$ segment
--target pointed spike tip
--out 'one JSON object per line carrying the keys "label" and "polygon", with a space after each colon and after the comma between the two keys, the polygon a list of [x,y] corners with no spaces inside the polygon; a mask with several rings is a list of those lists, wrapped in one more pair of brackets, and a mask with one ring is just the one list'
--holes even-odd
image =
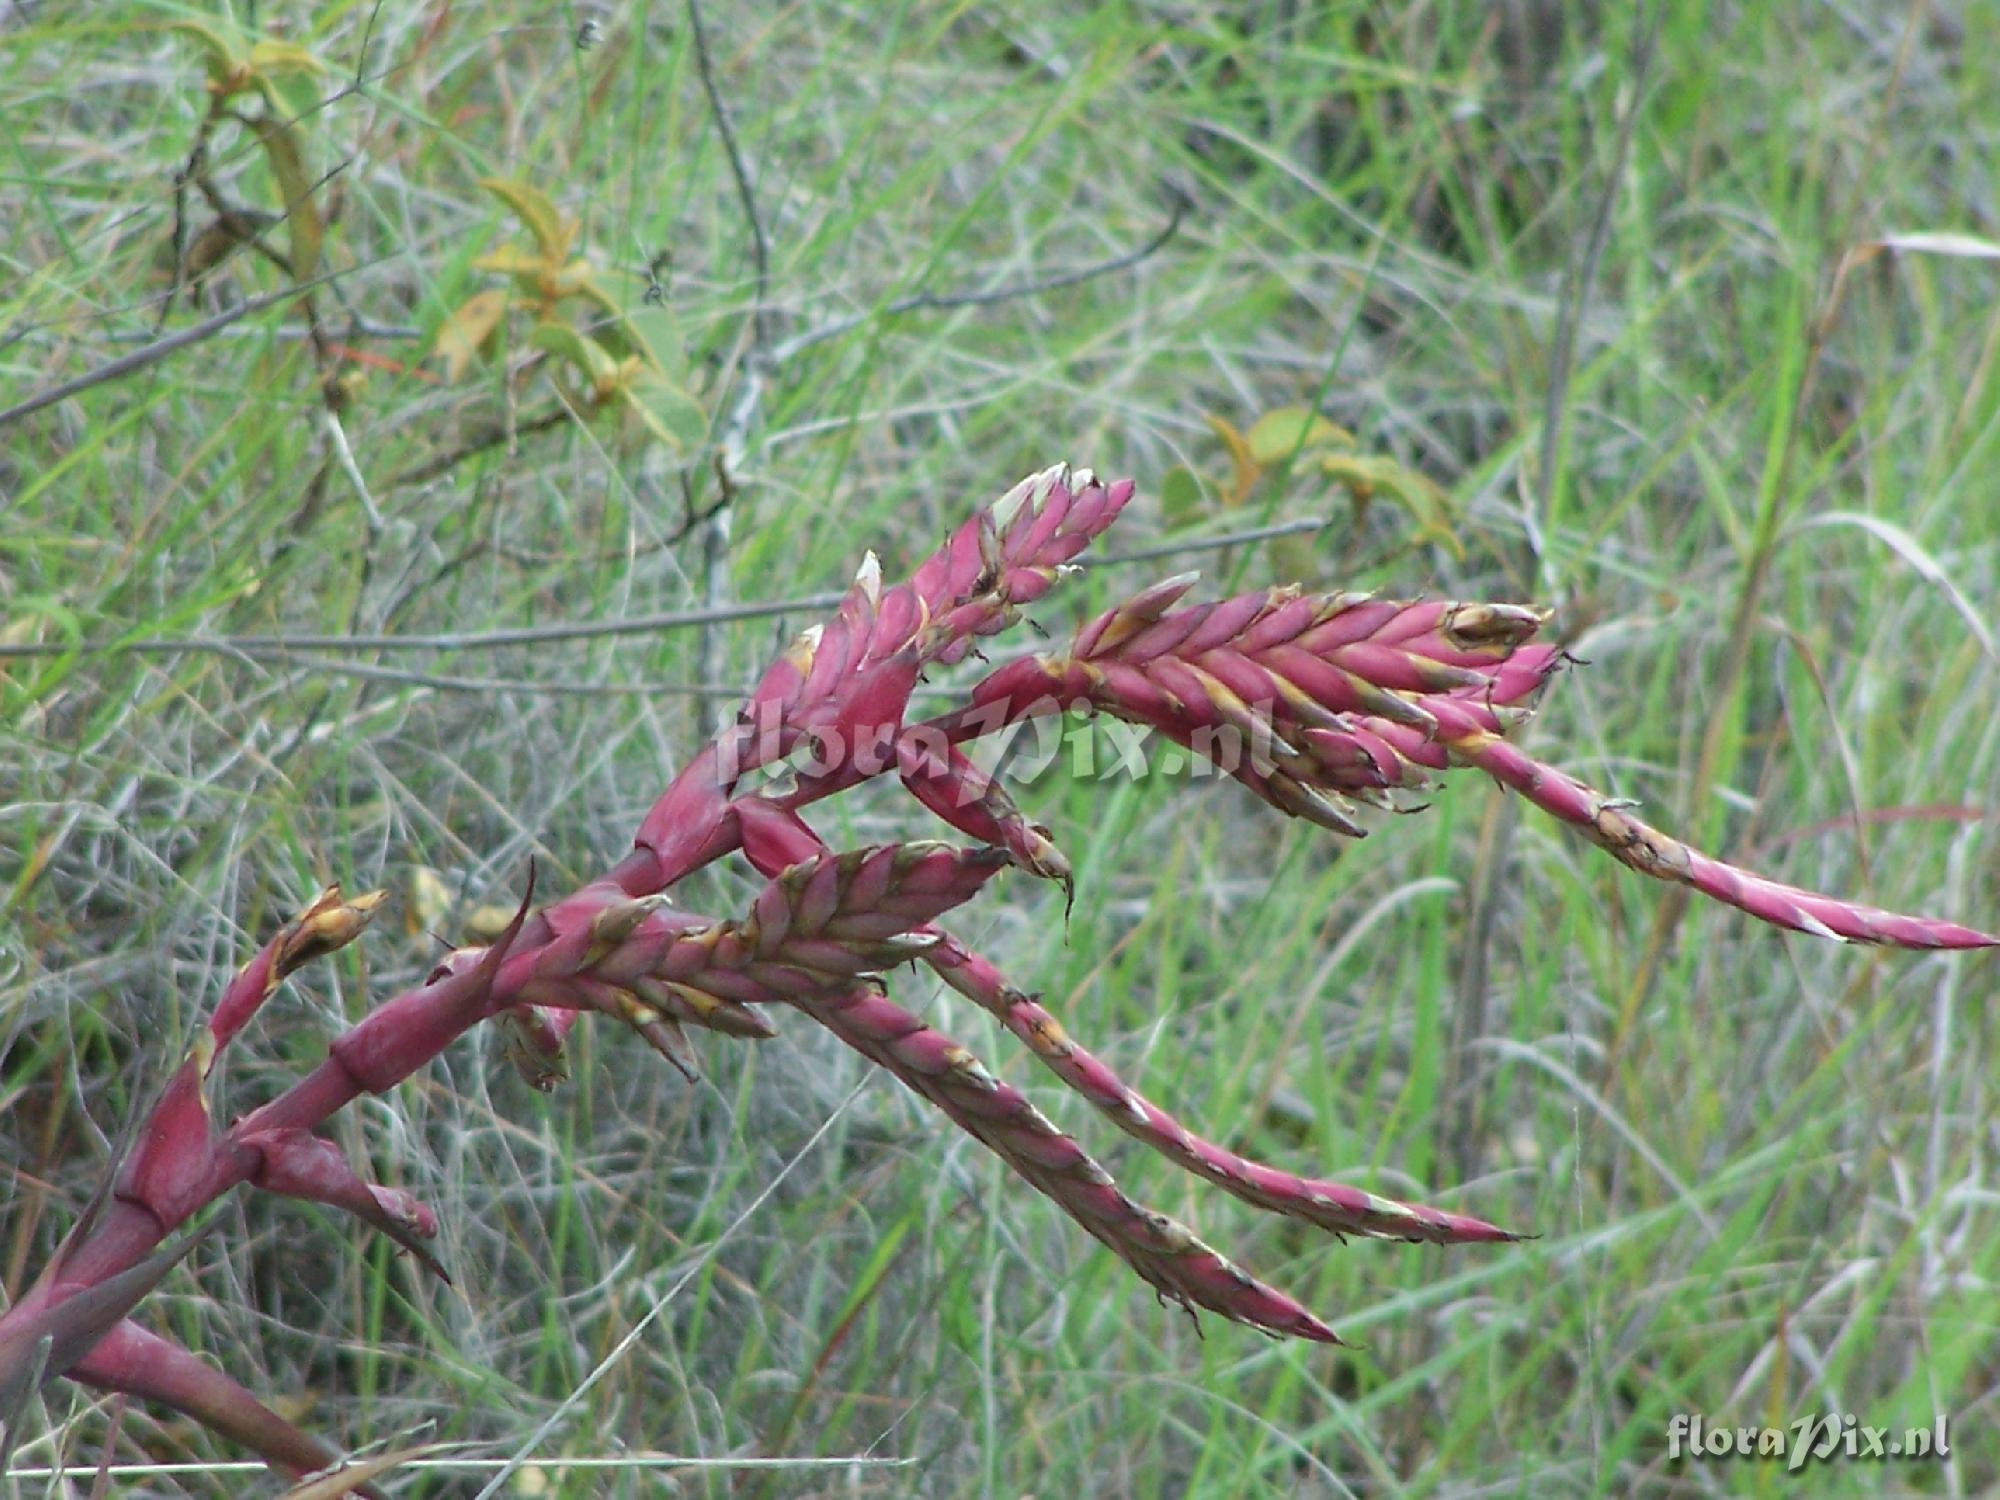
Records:
{"label": "pointed spike tip", "polygon": [[878,555],[871,549],[866,552],[854,579],[854,586],[874,605],[880,605],[882,593],[882,568]]}

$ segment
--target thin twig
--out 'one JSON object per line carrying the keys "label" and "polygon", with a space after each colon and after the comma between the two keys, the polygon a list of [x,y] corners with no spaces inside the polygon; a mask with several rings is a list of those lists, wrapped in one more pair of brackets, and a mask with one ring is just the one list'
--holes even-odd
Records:
{"label": "thin twig", "polygon": [[[267,659],[260,652],[259,657],[293,667],[302,675],[351,677],[440,691],[482,694],[523,693],[551,696],[599,697],[616,694],[640,696],[681,696],[732,700],[744,697],[744,686],[731,684],[656,681],[618,682],[604,679],[551,681],[447,675],[348,661],[332,661],[311,657],[299,659],[287,654],[274,654]],[[920,686],[917,692],[933,692],[939,696],[952,696],[949,688],[928,689]]]}
{"label": "thin twig", "polygon": [[322,412],[322,422],[337,464],[355,490],[366,515],[373,542],[386,523],[357,464],[337,411],[330,403]]}
{"label": "thin twig", "polygon": [[[698,0],[685,0],[698,70],[751,234],[756,275],[748,347],[739,369],[740,390],[730,415],[717,437],[715,470],[720,490],[719,502],[709,509],[702,531],[703,601],[711,610],[724,607],[729,593],[728,562],[733,525],[733,504],[751,430],[769,371],[765,354],[772,335],[769,299],[771,250],[769,234],[757,203],[754,186],[718,81]],[[718,635],[704,626],[696,648],[696,675],[706,680],[719,674],[721,644]],[[718,727],[705,705],[699,719],[703,733],[711,733]]]}
{"label": "thin twig", "polygon": [[44,657],[77,653],[154,654],[199,653],[261,657],[295,651],[460,651],[630,635],[779,615],[801,609],[826,607],[839,603],[841,593],[823,593],[786,600],[667,612],[610,621],[569,622],[502,630],[421,634],[360,634],[342,633],[216,637],[154,638],[74,644],[0,642],[0,657]]}
{"label": "thin twig", "polygon": [[756,275],[754,320],[757,324],[757,340],[760,346],[767,341],[764,326],[770,274],[770,240],[757,203],[749,170],[741,152],[730,113],[719,87],[698,0],[685,0],[698,70],[752,236]]}
{"label": "thin twig", "polygon": [[186,260],[188,245],[187,188],[197,177],[206,180],[205,161],[207,149],[218,117],[217,102],[212,102],[199,127],[185,163],[175,174],[174,185],[171,248],[173,268],[173,281],[161,303],[152,334],[156,337],[167,323],[186,284]]}
{"label": "thin twig", "polygon": [[735,500],[737,494],[720,454],[715,459],[719,495],[705,506],[698,505],[694,498],[692,478],[684,470],[682,476],[685,510],[682,522],[657,545],[670,548],[679,545],[700,529],[713,523]]}
{"label": "thin twig", "polygon": [[943,310],[999,304],[1073,286],[1135,267],[1158,252],[1178,234],[1190,204],[1185,196],[1174,192],[1170,217],[1164,226],[1141,246],[1101,261],[1042,277],[992,288],[945,293],[922,292],[891,302],[882,308],[845,316],[806,330],[772,347],[768,355],[771,365],[780,365],[809,347],[844,335],[878,317],[891,317],[918,310]]}
{"label": "thin twig", "polygon": [[[417,651],[453,652],[658,633],[672,630],[758,619],[839,604],[842,592],[823,592],[786,599],[663,612],[614,620],[573,621],[491,631],[420,634],[281,634],[204,637],[149,637],[126,641],[50,642],[0,642],[0,659],[113,654],[210,654],[262,659],[298,652]],[[1208,537],[1165,543],[1093,559],[1081,557],[1074,566],[1099,568],[1152,561],[1165,556],[1201,554],[1276,537],[1315,532],[1332,523],[1324,519],[1308,518]]]}
{"label": "thin twig", "polygon": [[[618,682],[610,679],[539,681],[523,678],[475,677],[440,674],[348,661],[332,661],[311,657],[257,653],[253,660],[268,660],[292,667],[302,676],[343,676],[440,691],[480,694],[509,693],[589,698],[619,695],[646,697],[687,697],[729,702],[740,701],[746,694],[746,684],[657,681]],[[957,701],[963,694],[957,687],[921,683],[911,691],[914,697]]]}
{"label": "thin twig", "polygon": [[359,92],[364,86],[367,55],[384,1],[377,0],[371,8],[357,50],[354,76],[347,92]]}
{"label": "thin twig", "polygon": [[112,380],[123,378],[210,338],[242,318],[299,298],[303,294],[348,272],[329,272],[307,282],[253,298],[199,323],[160,338],[74,378],[43,390],[0,412],[0,429],[40,410]]}
{"label": "thin twig", "polygon": [[[364,339],[388,341],[417,341],[429,337],[426,331],[416,326],[382,323],[360,315],[351,315],[334,332],[339,342],[352,342]],[[104,342],[114,344],[134,344],[148,342],[157,337],[152,331],[136,330],[107,330],[97,336]],[[310,338],[310,329],[286,325],[259,335],[277,339],[295,341]],[[15,341],[66,320],[50,320],[14,336],[10,341]],[[228,336],[235,337],[256,331],[231,330]]]}
{"label": "thin twig", "polygon": [[523,423],[515,423],[511,430],[503,423],[484,428],[455,448],[393,476],[387,487],[394,489],[430,482],[478,454],[523,436],[538,434],[561,425],[571,415],[568,407],[560,405]]}

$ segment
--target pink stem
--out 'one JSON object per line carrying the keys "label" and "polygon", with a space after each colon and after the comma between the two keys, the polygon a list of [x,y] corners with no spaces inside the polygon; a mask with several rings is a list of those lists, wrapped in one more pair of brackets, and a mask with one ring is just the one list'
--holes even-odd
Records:
{"label": "pink stem", "polygon": [[[295,1479],[339,1464],[343,1455],[301,1430],[255,1399],[242,1385],[183,1348],[127,1320],[116,1325],[68,1374],[87,1384],[162,1403],[184,1413],[263,1457],[270,1465]],[[383,1500],[374,1486],[360,1486],[353,1492]]]}

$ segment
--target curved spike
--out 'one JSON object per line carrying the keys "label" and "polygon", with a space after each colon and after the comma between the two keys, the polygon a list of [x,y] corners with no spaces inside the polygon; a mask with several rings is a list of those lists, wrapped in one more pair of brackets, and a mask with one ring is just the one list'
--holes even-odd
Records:
{"label": "curved spike", "polygon": [[947,937],[925,954],[925,961],[954,989],[994,1015],[1067,1085],[1082,1095],[1122,1129],[1170,1159],[1253,1205],[1339,1233],[1395,1240],[1444,1244],[1517,1241],[1523,1237],[1473,1217],[1391,1199],[1330,1180],[1306,1178],[1255,1162],[1199,1136],[1117,1076],[1112,1069],[1067,1035],[1057,1020],[1032,997],[1012,987],[989,961]]}
{"label": "curved spike", "polygon": [[[1422,789],[1425,771],[1475,765],[1648,877],[1677,882],[1772,925],[1821,937],[1922,949],[1995,946],[2000,938],[1951,922],[1891,912],[1793,887],[1709,857],[1626,814],[1619,804],[1525,754],[1504,740],[1566,657],[1560,648],[1534,643],[1546,615],[1519,605],[1387,600],[1341,594],[1308,599],[1267,591],[1166,611],[1153,590],[1084,626],[1068,654],[1009,665],[972,690],[977,713],[962,711],[908,732],[939,731],[956,742],[1055,707],[1041,684],[1076,685],[1092,708],[1154,728],[1215,761],[1272,805],[1348,836],[1362,833],[1342,798],[1381,801],[1381,792]],[[1272,750],[1264,764],[1223,763],[1217,728],[1233,729]]]}
{"label": "curved spike", "polygon": [[1631,816],[1618,802],[1490,734],[1483,732],[1446,742],[1453,756],[1486,772],[1641,874],[1686,886],[1771,925],[1824,938],[1915,949],[1967,949],[2000,946],[2000,937],[1947,921],[1897,913],[1808,891],[1755,874],[1706,855]]}
{"label": "curved spike", "polygon": [[860,1053],[888,1071],[981,1142],[1167,1297],[1191,1309],[1198,1307],[1276,1335],[1339,1344],[1337,1334],[1294,1299],[1246,1273],[1175,1221],[1137,1203],[1121,1191],[1109,1174],[1035,1108],[1020,1091],[998,1079],[967,1050],[898,1007],[878,991],[864,988],[842,992],[802,992],[785,998]]}

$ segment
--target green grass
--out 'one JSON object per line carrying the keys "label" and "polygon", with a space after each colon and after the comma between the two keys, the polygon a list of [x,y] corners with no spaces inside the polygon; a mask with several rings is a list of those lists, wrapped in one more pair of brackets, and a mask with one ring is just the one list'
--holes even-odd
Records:
{"label": "green grass", "polygon": [[[245,1198],[142,1313],[348,1446],[434,1438],[506,1458],[562,1408],[513,1494],[1355,1495],[1984,1494],[2000,1481],[1992,960],[1880,954],[1782,937],[1646,884],[1477,783],[1349,848],[1211,784],[1076,782],[1053,770],[1019,791],[1077,862],[1078,904],[1009,877],[959,924],[1137,1083],[1225,1143],[1540,1232],[1505,1250],[1349,1245],[1253,1214],[1119,1144],[964,1004],[908,977],[898,987],[1112,1159],[1129,1185],[1333,1317],[1352,1350],[1281,1346],[1209,1319],[1201,1333],[981,1151],[796,1017],[758,1049],[712,1039],[693,1088],[608,1028],[583,1033],[570,1086],[544,1099],[474,1043],[335,1128],[344,1149],[437,1207],[452,1291],[326,1214]],[[1991,234],[1993,11],[1667,4],[1644,77],[1624,8],[1347,5],[809,4],[705,13],[770,235],[777,336],[868,314],[775,370],[749,433],[720,596],[777,600],[839,587],[868,545],[899,569],[1017,475],[1063,457],[1141,482],[1113,550],[1168,536],[1155,496],[1176,464],[1204,480],[1207,532],[1319,514],[1336,523],[1287,556],[1330,585],[1549,602],[1579,656],[1530,733],[1539,752],[1646,804],[1662,825],[1790,881],[1993,926],[2000,887],[1983,813],[2000,803],[2000,672],[1976,635],[2000,594],[1993,264],[1938,255],[1842,256],[1884,233]],[[496,649],[243,656],[83,649],[136,637],[468,631],[687,608],[706,597],[700,534],[679,542],[684,478],[713,499],[709,462],[572,415],[413,486],[395,480],[506,417],[507,381],[490,361],[450,386],[375,364],[340,416],[369,500],[332,458],[313,357],[270,312],[0,434],[0,640],[77,643],[0,676],[0,1157],[19,1166],[0,1208],[0,1273],[11,1296],[32,1276],[233,965],[324,880],[396,888],[433,868],[465,908],[517,897],[528,861],[564,888],[614,860],[715,701],[689,686],[742,687],[773,645],[772,622]],[[519,175],[583,221],[583,249],[635,300],[656,252],[699,397],[722,422],[735,398],[753,292],[750,244],[678,5],[259,5],[254,15],[352,79],[367,32],[366,81],[304,122],[310,169],[337,175],[321,314],[343,344],[436,375],[424,342],[347,334],[349,314],[430,334],[490,277],[471,262],[516,234],[476,178]],[[197,6],[20,7],[0,22],[0,408],[129,350],[159,318],[175,180],[206,109],[199,54],[165,28]],[[1447,488],[1466,556],[1409,543],[1407,516],[1295,476],[1224,512],[1228,460],[1208,426],[1303,402]],[[420,923],[395,920],[275,1001],[226,1070],[229,1108],[261,1100],[436,954]],[[1895,1428],[1952,1415],[1953,1463],[1813,1470],[1667,1461],[1670,1416],[1781,1424],[1831,1407]],[[143,1462],[239,1458],[181,1421],[56,1386],[20,1462]],[[1193,204],[1175,238],[1138,268],[998,306],[887,313],[896,299],[1030,279],[1125,252],[1165,222],[1166,182]],[[554,1456],[895,1459],[902,1467],[563,1472]],[[887,789],[825,809],[836,844],[929,830]],[[224,127],[211,165],[238,204],[279,201],[255,140]],[[1178,565],[1080,577],[1038,612],[1050,630]],[[283,283],[246,252],[167,327]],[[276,1493],[273,1481],[225,1473],[120,1481],[137,1495]],[[1195,558],[1222,585],[1271,581],[1270,547]],[[734,870],[690,881],[685,904],[730,914],[754,886]],[[476,1479],[400,1476],[398,1495],[472,1495]],[[546,373],[513,391],[522,423],[555,406]]]}

